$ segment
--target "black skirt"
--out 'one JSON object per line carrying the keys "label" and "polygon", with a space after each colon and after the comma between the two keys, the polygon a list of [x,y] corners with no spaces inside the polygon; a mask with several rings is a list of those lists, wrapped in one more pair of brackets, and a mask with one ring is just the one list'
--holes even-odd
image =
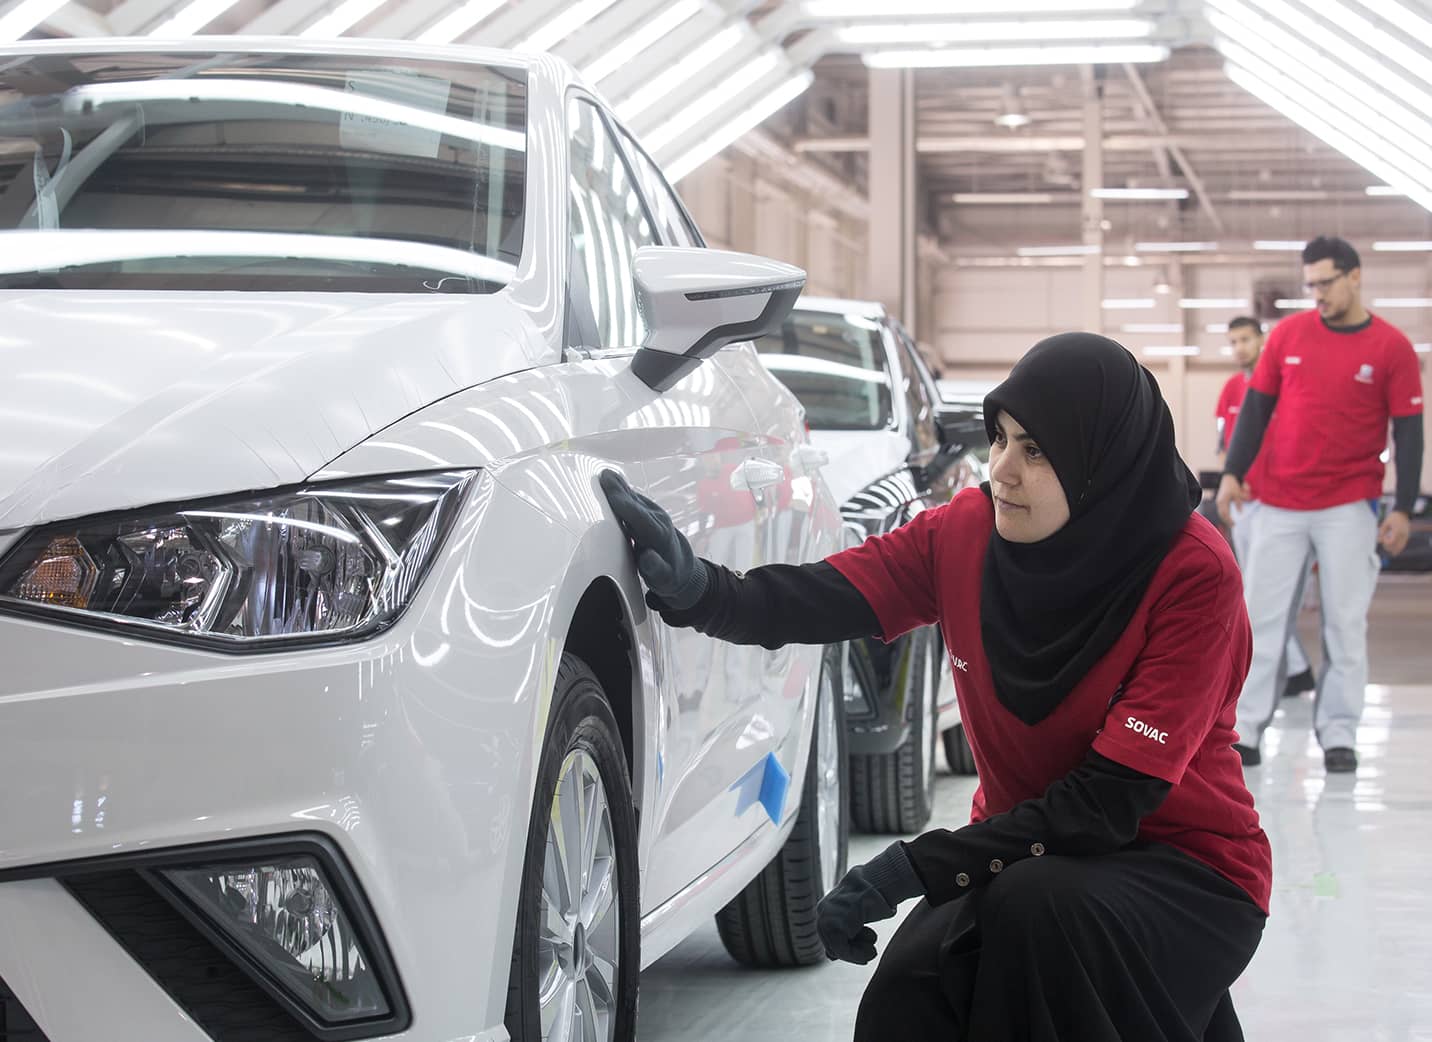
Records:
{"label": "black skirt", "polygon": [[1227,991],[1251,960],[1267,918],[1244,891],[1207,866],[1167,846],[1148,845],[1100,857],[1034,857],[1009,866],[986,887],[935,908],[924,901],[909,914],[888,945],[861,1001],[855,1033],[856,1042],[1239,1042],[1244,1038]]}

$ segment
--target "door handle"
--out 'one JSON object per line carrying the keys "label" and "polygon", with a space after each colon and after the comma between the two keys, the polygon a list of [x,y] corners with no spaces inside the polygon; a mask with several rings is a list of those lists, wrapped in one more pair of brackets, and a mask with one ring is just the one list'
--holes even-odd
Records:
{"label": "door handle", "polygon": [[785,477],[785,468],[779,464],[765,459],[753,458],[745,461],[733,471],[731,482],[732,488],[755,492],[779,483]]}
{"label": "door handle", "polygon": [[799,446],[796,451],[796,457],[805,473],[809,474],[817,471],[830,462],[829,454],[823,450],[807,444]]}

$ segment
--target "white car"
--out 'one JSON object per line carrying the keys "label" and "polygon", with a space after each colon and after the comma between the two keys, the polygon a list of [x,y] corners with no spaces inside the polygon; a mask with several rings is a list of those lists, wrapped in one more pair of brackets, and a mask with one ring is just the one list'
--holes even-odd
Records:
{"label": "white car", "polygon": [[734,956],[767,966],[821,960],[813,904],[845,868],[840,648],[743,649],[665,626],[645,605],[630,551],[596,483],[609,467],[661,502],[701,554],[736,568],[820,559],[839,547],[841,518],[806,449],[799,403],[762,368],[749,341],[779,324],[804,283],[798,268],[708,249],[660,172],[592,94],[558,60],[468,49],[231,38],[183,41],[61,41],[0,49],[0,774],[0,1023],[53,1042],[344,1039],[633,1039],[639,971],[714,914]]}
{"label": "white car", "polygon": [[[947,414],[935,380],[905,329],[877,302],[804,296],[779,330],[756,343],[762,362],[799,397],[806,409],[813,447],[827,458],[822,471],[841,506],[851,542],[903,525],[920,511],[947,502],[957,490],[979,482],[982,466],[969,450],[972,441],[985,439],[982,423],[973,431],[968,414]],[[874,639],[850,642],[844,675],[853,825],[875,833],[916,833],[926,826],[933,808],[936,736],[943,738],[947,762],[956,773],[974,774],[973,758],[963,732],[948,660],[938,627],[930,626],[887,644]]]}

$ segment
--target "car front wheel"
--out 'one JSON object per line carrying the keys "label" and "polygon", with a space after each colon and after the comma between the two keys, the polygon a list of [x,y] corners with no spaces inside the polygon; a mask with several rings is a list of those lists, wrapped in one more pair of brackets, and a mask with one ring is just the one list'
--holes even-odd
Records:
{"label": "car front wheel", "polygon": [[635,816],[630,781],[616,722],[598,679],[580,659],[564,654],[555,684],[550,727],[543,747],[528,834],[518,918],[510,972],[505,1024],[513,1042],[627,1042],[635,1038],[639,959],[639,907]]}

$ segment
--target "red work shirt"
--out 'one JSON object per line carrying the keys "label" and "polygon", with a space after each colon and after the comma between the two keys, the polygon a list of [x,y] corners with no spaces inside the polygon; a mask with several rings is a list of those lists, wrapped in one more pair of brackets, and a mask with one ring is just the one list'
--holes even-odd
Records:
{"label": "red work shirt", "polygon": [[1244,889],[1266,913],[1271,890],[1271,854],[1235,751],[1235,707],[1250,660],[1251,638],[1239,571],[1227,543],[1210,523],[1194,513],[1159,567],[1124,634],[1052,713],[1034,725],[1025,724],[999,702],[980,633],[980,593],[984,556],[994,528],[993,505],[979,489],[961,491],[948,505],[922,512],[903,527],[828,559],[868,600],[888,641],[915,628],[938,622],[953,662],[961,717],[979,774],[971,818],[976,822],[1043,795],[1048,786],[1077,767],[1091,749],[1110,760],[1173,784],[1163,804],[1140,823],[1139,839],[1173,846],[1216,870]]}
{"label": "red work shirt", "polygon": [[1256,462],[1260,469],[1259,500],[1283,509],[1318,510],[1381,496],[1386,468],[1379,457],[1387,447],[1389,419],[1420,414],[1423,410],[1423,393],[1417,357],[1409,340],[1390,324],[1374,316],[1369,325],[1351,333],[1331,330],[1311,311],[1285,319],[1271,332],[1251,382],[1252,389],[1278,398],[1276,413],[1266,432]]}
{"label": "red work shirt", "polygon": [[[1221,391],[1216,410],[1216,419],[1221,422],[1223,446],[1225,453],[1231,446],[1237,419],[1251,379],[1247,372],[1241,370],[1230,377]],[[1244,479],[1255,495],[1261,469],[1256,461]]]}

